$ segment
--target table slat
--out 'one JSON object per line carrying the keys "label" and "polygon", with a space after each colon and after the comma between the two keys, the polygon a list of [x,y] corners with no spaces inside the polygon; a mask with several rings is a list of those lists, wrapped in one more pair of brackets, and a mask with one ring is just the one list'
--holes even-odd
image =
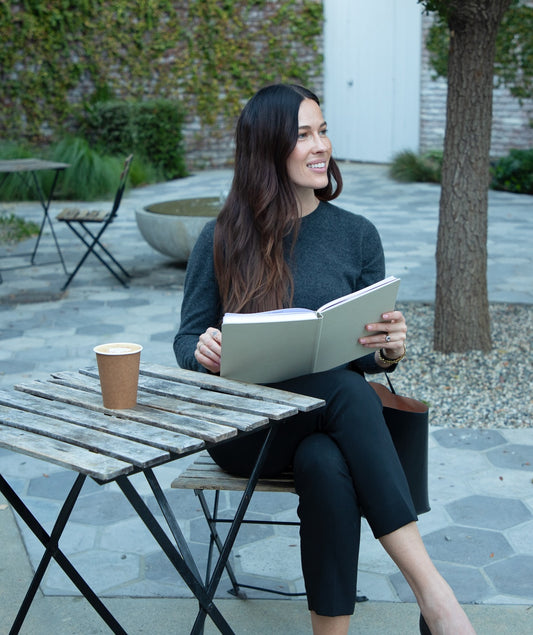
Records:
{"label": "table slat", "polygon": [[107,409],[102,405],[101,395],[60,385],[55,383],[43,382],[36,380],[25,384],[19,384],[14,387],[18,390],[57,401],[61,401],[90,410],[111,414],[120,419],[140,422],[181,433],[190,437],[192,441],[205,439],[211,442],[217,442],[230,438],[236,434],[236,430],[228,427],[219,426],[187,417],[139,405],[134,408],[121,410]]}
{"label": "table slat", "polygon": [[45,170],[58,170],[67,168],[71,164],[50,161],[33,158],[27,158],[23,159],[16,159],[0,160],[0,172],[6,173],[10,173]]}
{"label": "table slat", "polygon": [[82,448],[75,448],[67,443],[22,430],[0,424],[0,446],[13,451],[31,456],[87,475],[104,482],[110,481],[133,471],[133,466],[122,461],[106,456],[98,454]]}
{"label": "table slat", "polygon": [[96,430],[100,430],[111,433],[119,437],[136,441],[176,454],[182,454],[198,448],[204,445],[196,440],[182,434],[165,429],[130,420],[126,422],[122,419],[101,413],[92,412],[88,418],[86,409],[57,401],[52,401],[21,392],[15,393],[0,390],[0,404],[33,413],[40,414],[57,420],[70,422]]}
{"label": "table slat", "polygon": [[182,369],[178,367],[167,367],[162,365],[147,363],[141,363],[140,374],[184,383],[239,396],[274,402],[293,406],[304,413],[321,407],[326,403],[322,399],[290,392],[257,384],[251,384],[225,378],[219,376]]}
{"label": "table slat", "polygon": [[[232,410],[259,414],[274,420],[279,420],[297,414],[298,410],[295,406],[277,403],[215,391],[209,391],[201,387],[160,378],[147,377],[142,376],[139,381],[142,389],[158,395],[173,396],[204,406],[209,405],[214,405]],[[81,373],[94,377],[98,377],[98,371],[96,367],[80,369]]]}
{"label": "table slat", "polygon": [[93,430],[74,424],[51,419],[47,417],[0,405],[0,420],[2,424],[43,435],[58,440],[121,460],[129,462],[140,468],[148,468],[166,461],[170,458],[169,453],[137,442],[121,438],[105,432]]}
{"label": "table slat", "polygon": [[[193,403],[174,397],[166,397],[162,394],[145,392],[142,378],[140,378],[137,401],[139,406],[146,406],[190,417],[203,423],[207,421],[211,424],[218,424],[242,431],[251,431],[268,423],[268,418],[262,415],[243,412],[230,411],[226,408],[215,407]],[[66,386],[101,394],[99,379],[91,375],[70,372],[52,373],[52,379]],[[225,430],[209,424],[210,433],[216,430],[221,433]],[[217,440],[210,437],[205,440]]]}

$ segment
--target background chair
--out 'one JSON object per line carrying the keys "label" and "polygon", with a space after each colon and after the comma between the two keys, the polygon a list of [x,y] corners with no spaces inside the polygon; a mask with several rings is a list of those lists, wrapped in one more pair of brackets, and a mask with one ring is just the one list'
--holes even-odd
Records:
{"label": "background chair", "polygon": [[[102,235],[115,218],[117,214],[125,187],[133,155],[126,158],[112,206],[111,211],[89,210],[81,210],[77,208],[66,208],[57,216],[57,220],[66,224],[87,248],[85,252],[63,286],[63,291],[67,288],[90,254],[94,254],[98,259],[123,286],[128,287],[126,280],[130,275],[101,242]],[[91,230],[91,225],[100,225],[98,232]]]}

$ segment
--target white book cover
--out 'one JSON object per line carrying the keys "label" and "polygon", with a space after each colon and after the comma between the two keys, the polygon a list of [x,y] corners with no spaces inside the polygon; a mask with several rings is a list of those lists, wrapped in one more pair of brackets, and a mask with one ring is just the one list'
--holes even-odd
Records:
{"label": "white book cover", "polygon": [[365,324],[382,321],[381,315],[394,309],[400,280],[393,275],[370,286],[327,303],[315,311],[307,309],[293,308],[256,313],[226,313],[223,320],[222,334],[221,376],[254,383],[271,383],[310,373],[324,371],[371,353],[371,349],[367,349],[358,343],[358,339],[366,334]]}

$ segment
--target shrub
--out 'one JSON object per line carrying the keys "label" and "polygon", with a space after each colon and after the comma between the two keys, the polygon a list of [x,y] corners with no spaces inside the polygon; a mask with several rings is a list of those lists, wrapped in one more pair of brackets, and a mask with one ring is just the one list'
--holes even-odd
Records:
{"label": "shrub", "polygon": [[177,104],[169,100],[159,99],[141,102],[135,101],[105,101],[88,106],[81,127],[82,133],[92,144],[101,149],[107,154],[126,155],[132,152],[136,155],[144,157],[159,171],[163,180],[181,177],[187,175],[182,140],[183,113]]}
{"label": "shrub", "polygon": [[493,164],[491,169],[492,177],[491,187],[496,190],[503,190],[511,192],[527,194],[533,194],[533,149],[525,150],[512,149],[507,156],[501,158]]}
{"label": "shrub", "polygon": [[441,179],[442,159],[442,151],[433,151],[418,155],[411,151],[402,151],[395,156],[390,167],[390,173],[391,177],[400,182],[427,182],[440,183]]}

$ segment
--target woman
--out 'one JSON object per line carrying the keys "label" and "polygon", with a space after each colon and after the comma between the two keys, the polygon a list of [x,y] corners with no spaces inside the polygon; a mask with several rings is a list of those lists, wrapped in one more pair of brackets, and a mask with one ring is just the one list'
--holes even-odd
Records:
{"label": "woman", "polygon": [[[320,305],[385,278],[383,249],[376,228],[367,220],[328,203],[342,192],[342,178],[331,153],[331,145],[317,96],[296,85],[275,85],[260,90],[246,105],[237,123],[235,169],[231,190],[216,222],[208,223],[196,244],[188,264],[180,328],[174,340],[174,350],[180,367],[219,373],[222,344],[220,325],[224,312],[251,312],[295,306],[317,309]],[[406,323],[400,310],[383,315],[383,322],[367,325],[368,335],[360,339],[370,354],[343,367],[274,384],[278,388],[322,398],[327,402],[321,411],[297,415],[290,424],[279,427],[268,457],[264,474],[275,474],[292,465],[299,502],[302,565],[314,635],[346,634],[355,605],[361,510],[375,534],[407,579],[421,609],[420,632],[458,635],[475,632],[452,592],[429,559],[416,525],[416,516],[408,486],[382,415],[381,403],[362,374],[392,371],[405,354]],[[265,435],[261,432],[222,445],[210,452],[218,464],[229,472],[248,474]]]}

